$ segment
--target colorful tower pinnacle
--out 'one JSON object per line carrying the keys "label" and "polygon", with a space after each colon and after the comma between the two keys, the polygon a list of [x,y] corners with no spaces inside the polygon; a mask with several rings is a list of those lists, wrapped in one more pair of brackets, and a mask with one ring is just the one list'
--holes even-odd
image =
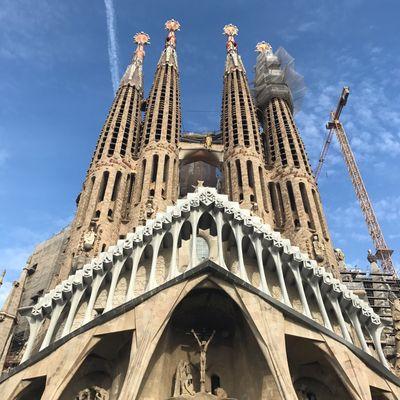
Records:
{"label": "colorful tower pinnacle", "polygon": [[139,156],[138,165],[138,180],[140,189],[136,191],[135,202],[137,206],[135,212],[135,223],[144,221],[152,216],[157,211],[161,211],[178,198],[178,144],[181,131],[181,116],[179,74],[176,49],[176,37],[175,32],[180,30],[180,23],[172,19],[165,23],[165,27],[168,32],[164,49],[159,60],[147,103],[147,108],[138,147]]}
{"label": "colorful tower pinnacle", "polygon": [[271,181],[269,187],[274,215],[274,226],[303,250],[307,250],[310,255],[323,265],[336,271],[336,261],[319,194],[308,160],[304,145],[294,122],[292,114],[293,106],[292,93],[286,75],[288,70],[281,68],[280,58],[272,52],[272,48],[267,42],[261,42],[256,45],[256,50],[259,54],[257,58],[255,85],[255,95],[257,107],[260,111],[261,123],[264,129],[265,138],[264,142],[266,167],[269,173]]}
{"label": "colorful tower pinnacle", "polygon": [[71,236],[60,273],[60,277],[64,277],[70,272],[71,268],[81,268],[88,258],[104,250],[109,245],[117,240],[122,226],[130,221],[130,215],[132,204],[132,193],[135,180],[136,159],[136,148],[141,126],[141,107],[143,100],[143,61],[145,53],[144,48],[149,43],[150,39],[146,33],[140,32],[134,36],[134,41],[137,45],[131,62],[121,80],[120,85],[100,135],[81,193],[78,198],[78,207],[76,215],[71,227]]}
{"label": "colorful tower pinnacle", "polygon": [[227,37],[226,48],[227,52],[224,77],[221,122],[221,126],[224,148],[224,169],[227,185],[226,191],[231,199],[240,203],[245,207],[251,209],[264,218],[265,221],[270,221],[271,217],[263,155],[263,151],[256,113],[242,60],[237,51],[237,45],[235,38],[239,29],[230,23],[224,27],[224,33]]}

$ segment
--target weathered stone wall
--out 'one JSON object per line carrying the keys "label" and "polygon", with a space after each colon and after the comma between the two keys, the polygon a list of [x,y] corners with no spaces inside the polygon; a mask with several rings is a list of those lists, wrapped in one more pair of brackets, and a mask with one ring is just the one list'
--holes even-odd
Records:
{"label": "weathered stone wall", "polygon": [[25,281],[24,288],[20,304],[20,307],[30,306],[35,302],[40,295],[46,293],[50,288],[51,283],[54,276],[58,275],[60,266],[59,260],[66,248],[69,240],[70,232],[70,228],[68,227],[36,247],[33,254],[29,258],[26,266],[27,270],[27,277]]}

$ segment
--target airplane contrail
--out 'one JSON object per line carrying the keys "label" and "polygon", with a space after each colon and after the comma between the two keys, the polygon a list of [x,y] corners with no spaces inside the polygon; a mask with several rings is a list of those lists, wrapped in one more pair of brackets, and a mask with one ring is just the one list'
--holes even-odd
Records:
{"label": "airplane contrail", "polygon": [[104,0],[106,11],[107,22],[108,40],[108,50],[110,70],[113,89],[115,93],[118,89],[119,83],[119,61],[118,50],[116,26],[115,16],[115,12],[113,0]]}

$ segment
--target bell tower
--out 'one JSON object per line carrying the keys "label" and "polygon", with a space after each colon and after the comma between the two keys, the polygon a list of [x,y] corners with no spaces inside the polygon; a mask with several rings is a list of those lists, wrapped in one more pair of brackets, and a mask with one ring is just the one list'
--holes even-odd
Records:
{"label": "bell tower", "polygon": [[143,31],[134,35],[134,41],[137,45],[132,60],[123,76],[104,125],[101,131],[91,163],[88,170],[82,191],[77,200],[77,212],[71,226],[71,234],[67,249],[63,258],[60,273],[60,278],[66,277],[70,272],[71,268],[76,269],[82,268],[89,258],[102,251],[118,239],[122,227],[131,220],[131,209],[136,166],[136,156],[141,123],[141,107],[143,100],[143,62],[145,54],[145,46],[149,44],[150,37]]}
{"label": "bell tower", "polygon": [[272,221],[271,210],[264,165],[264,157],[262,143],[255,108],[249,87],[244,66],[238,52],[235,37],[238,33],[238,28],[230,23],[224,27],[224,33],[227,37],[226,48],[227,53],[225,66],[221,120],[221,128],[224,150],[224,171],[226,186],[225,190],[231,200],[239,202],[243,208],[247,208],[264,218],[266,222]]}
{"label": "bell tower", "polygon": [[147,107],[142,130],[137,144],[138,160],[138,189],[135,194],[135,207],[133,223],[133,227],[140,223],[144,223],[146,219],[153,217],[157,211],[162,211],[176,200],[178,196],[178,162],[179,158],[178,151],[178,146],[181,129],[181,116],[179,74],[176,46],[176,32],[181,28],[178,21],[171,19],[165,23],[165,27],[168,32],[164,48],[158,63],[154,79],[147,102]]}
{"label": "bell tower", "polygon": [[304,145],[293,118],[293,97],[288,82],[294,76],[295,72],[289,64],[283,69],[281,65],[283,58],[283,49],[274,54],[270,45],[265,42],[261,42],[256,45],[256,50],[259,54],[257,58],[255,84],[255,96],[260,118],[264,131],[265,165],[270,177],[269,189],[272,202],[273,218],[273,224],[275,228],[315,259],[330,270],[337,270],[337,265],[318,189],[309,162]]}

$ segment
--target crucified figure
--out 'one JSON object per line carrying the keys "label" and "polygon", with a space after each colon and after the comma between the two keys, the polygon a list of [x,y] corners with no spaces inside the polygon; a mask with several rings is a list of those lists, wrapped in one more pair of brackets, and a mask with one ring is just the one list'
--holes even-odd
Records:
{"label": "crucified figure", "polygon": [[200,350],[200,390],[201,394],[206,392],[205,388],[206,374],[206,353],[209,345],[215,334],[215,329],[212,333],[212,334],[208,340],[200,340],[193,328],[191,332],[195,338],[198,343]]}

